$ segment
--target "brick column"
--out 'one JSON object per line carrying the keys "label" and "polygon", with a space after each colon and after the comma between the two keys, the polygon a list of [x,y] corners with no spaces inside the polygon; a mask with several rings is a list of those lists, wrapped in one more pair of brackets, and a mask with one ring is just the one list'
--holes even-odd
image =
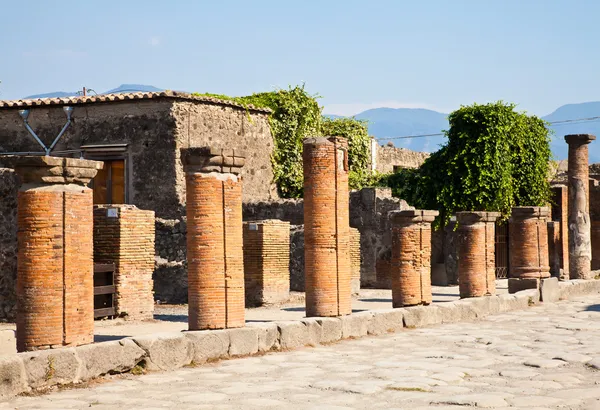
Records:
{"label": "brick column", "polygon": [[495,221],[501,215],[497,212],[456,212],[458,226],[457,230],[458,266],[459,288],[461,298],[477,297],[496,294],[495,284]]}
{"label": "brick column", "polygon": [[347,142],[340,138],[309,138],[304,141],[303,162],[304,166],[304,211],[305,235],[306,316],[336,316],[351,314],[351,279],[349,249],[349,207]]}
{"label": "brick column", "polygon": [[17,328],[17,348],[19,352],[67,346],[76,346],[93,342],[94,318],[93,295],[93,201],[92,190],[86,186],[101,167],[101,162],[47,156],[43,157],[22,157],[14,160],[14,167],[22,182],[18,197]]}
{"label": "brick column", "polygon": [[189,330],[197,330],[241,327],[245,325],[242,216],[242,183],[240,172],[245,160],[238,151],[205,147],[184,149],[180,153],[186,176],[187,244],[188,278]]}
{"label": "brick column", "polygon": [[551,200],[552,204],[551,211],[553,221],[559,222],[558,238],[559,242],[557,250],[557,254],[559,258],[559,272],[558,277],[563,280],[569,280],[569,256],[568,209],[568,191],[567,186],[561,185],[551,187],[552,196]]}
{"label": "brick column", "polygon": [[513,207],[509,222],[509,271],[510,277],[508,281],[509,293],[514,293],[521,290],[533,288],[539,288],[540,280],[550,277],[550,272],[548,246],[548,226],[549,208],[532,206],[530,207]]}
{"label": "brick column", "polygon": [[571,279],[591,279],[591,226],[589,214],[589,175],[588,144],[597,137],[587,134],[565,135],[565,141],[569,144],[568,165],[568,205],[569,213],[568,217],[569,237],[569,270]]}
{"label": "brick column", "polygon": [[358,294],[360,290],[361,257],[361,248],[360,244],[361,236],[359,230],[355,228],[350,228],[349,232],[350,248],[349,253],[350,257],[351,273],[351,288],[352,294]]}
{"label": "brick column", "polygon": [[428,304],[432,303],[431,278],[431,223],[439,213],[438,211],[418,210],[405,210],[403,211],[393,211],[389,213],[392,229],[392,256],[390,269],[391,273],[393,307],[397,308],[405,306]]}
{"label": "brick column", "polygon": [[289,297],[290,285],[290,223],[274,219],[270,220],[244,222],[243,229],[244,272],[245,282],[245,294],[246,306],[259,306],[287,301]]}

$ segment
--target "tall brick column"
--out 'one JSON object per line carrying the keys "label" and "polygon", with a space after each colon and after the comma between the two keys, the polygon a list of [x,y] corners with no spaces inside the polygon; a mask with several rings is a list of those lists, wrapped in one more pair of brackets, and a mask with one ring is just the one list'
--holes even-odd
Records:
{"label": "tall brick column", "polygon": [[44,156],[15,158],[14,167],[22,182],[18,197],[17,328],[17,351],[24,351],[82,345],[93,342],[94,318],[93,293],[93,199],[92,190],[86,186],[101,167],[102,162]]}
{"label": "tall brick column", "polygon": [[397,308],[405,306],[428,304],[432,303],[431,276],[431,223],[439,213],[438,211],[420,210],[405,210],[401,211],[393,211],[389,213],[392,229],[392,245],[391,274],[393,307]]}
{"label": "tall brick column", "polygon": [[563,280],[569,280],[569,251],[568,204],[568,191],[567,186],[560,185],[551,187],[552,197],[551,201],[552,203],[551,212],[553,221],[559,222],[559,228],[558,232],[553,232],[558,236],[559,244],[556,250],[559,260],[560,265],[559,266],[558,277]]}
{"label": "tall brick column", "polygon": [[339,138],[309,138],[304,141],[303,163],[304,167],[304,206],[305,240],[306,316],[336,316],[351,314],[351,275],[349,249],[349,203],[348,180],[348,156],[346,140]]}
{"label": "tall brick column", "polygon": [[245,323],[242,216],[242,183],[240,172],[245,160],[239,152],[230,150],[205,147],[184,149],[180,152],[186,175],[187,241],[189,330],[195,330],[243,327]]}
{"label": "tall brick column", "polygon": [[550,272],[548,246],[548,219],[550,212],[549,208],[533,206],[529,207],[513,207],[509,222],[509,269],[510,277],[508,281],[509,293],[514,293],[521,290],[533,288],[539,288],[540,280],[550,277]]}
{"label": "tall brick column", "polygon": [[569,237],[569,270],[571,279],[591,279],[591,226],[589,214],[589,173],[588,144],[597,137],[587,134],[565,135],[565,141],[569,144],[568,165],[568,205],[569,213],[568,217]]}
{"label": "tall brick column", "polygon": [[461,298],[477,297],[489,295],[495,295],[496,290],[495,285],[495,221],[501,215],[497,212],[470,212],[457,212],[457,234],[459,291]]}

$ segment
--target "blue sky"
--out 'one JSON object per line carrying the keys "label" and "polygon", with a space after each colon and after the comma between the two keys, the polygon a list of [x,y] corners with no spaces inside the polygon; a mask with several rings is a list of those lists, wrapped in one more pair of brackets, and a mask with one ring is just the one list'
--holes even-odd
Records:
{"label": "blue sky", "polygon": [[369,0],[283,0],[155,1],[150,0],[54,1],[31,0],[24,2],[0,1],[0,99],[14,99],[38,93],[75,90],[85,86],[101,92],[125,83],[147,84],[168,89],[242,95],[305,82],[309,92],[321,94],[326,113],[353,114],[372,107],[422,107],[447,112],[467,103],[503,100],[517,103],[521,109],[544,116],[562,104],[600,100],[599,2],[594,0]]}

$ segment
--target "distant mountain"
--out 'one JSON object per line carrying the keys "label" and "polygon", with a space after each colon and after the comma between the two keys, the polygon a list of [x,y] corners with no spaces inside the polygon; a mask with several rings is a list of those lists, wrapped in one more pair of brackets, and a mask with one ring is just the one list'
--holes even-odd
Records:
{"label": "distant mountain", "polygon": [[[396,147],[402,147],[417,151],[434,152],[445,142],[444,136],[433,136],[416,138],[398,139],[393,137],[432,134],[437,134],[448,128],[447,114],[425,109],[389,108],[377,108],[362,112],[354,116],[354,118],[367,120],[369,124],[369,134],[378,139],[380,144],[385,145],[388,141],[393,142]],[[589,133],[598,136],[599,140],[591,144],[589,148],[590,162],[600,162],[600,119],[595,120],[552,124],[551,129],[555,132],[551,144],[552,151],[555,158],[561,160],[567,159],[568,153],[568,147],[564,140],[564,135],[571,134]],[[568,104],[560,107],[550,114],[541,118],[549,122],[561,121],[596,117],[600,116],[600,102],[589,102],[577,104]],[[332,118],[340,116],[327,115]]]}
{"label": "distant mountain", "polygon": [[132,84],[123,84],[118,87],[107,91],[101,94],[109,94],[129,92],[159,92],[164,90],[150,85]]}
{"label": "distant mountain", "polygon": [[59,91],[57,92],[53,92],[42,94],[38,94],[25,97],[23,98],[25,99],[29,99],[50,98],[60,98],[64,97],[75,96],[77,92],[63,92]]}
{"label": "distant mountain", "polygon": [[[551,145],[554,156],[558,159],[567,159],[568,155],[568,146],[564,140],[564,136],[570,134],[593,134],[600,138],[600,119],[594,120],[557,123],[551,126],[555,133],[553,137]],[[542,118],[549,122],[553,122],[596,117],[600,117],[600,102],[587,102],[576,104],[569,104],[559,107],[557,110]],[[589,144],[589,161],[592,163],[600,162],[600,139]]]}
{"label": "distant mountain", "polygon": [[[109,94],[131,92],[157,92],[164,90],[150,85],[132,84],[123,84],[118,87],[98,94]],[[57,91],[53,92],[42,94],[31,95],[23,98],[27,99],[50,98],[57,98],[74,96],[78,95],[76,91],[70,92]]]}

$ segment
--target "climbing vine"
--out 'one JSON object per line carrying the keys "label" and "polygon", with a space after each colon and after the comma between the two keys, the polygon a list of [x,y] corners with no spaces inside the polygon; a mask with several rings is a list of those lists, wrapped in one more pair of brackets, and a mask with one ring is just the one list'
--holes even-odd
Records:
{"label": "climbing vine", "polygon": [[387,182],[396,194],[418,208],[441,210],[441,222],[445,223],[454,212],[466,210],[483,211],[500,211],[506,220],[513,206],[543,206],[549,202],[550,189],[547,177],[551,154],[549,132],[545,122],[537,117],[515,111],[515,105],[498,102],[491,104],[464,106],[449,115],[449,130],[445,132],[448,141],[441,149],[430,156],[418,170],[404,170],[387,178]]}
{"label": "climbing vine", "polygon": [[321,115],[322,110],[317,101],[318,96],[309,94],[302,85],[269,92],[257,93],[250,96],[240,97],[230,97],[218,94],[194,94],[214,97],[239,103],[245,106],[252,105],[258,107],[271,109],[272,113],[269,118],[269,122],[274,141],[274,148],[272,156],[274,179],[281,197],[286,198],[293,198],[302,197],[303,191],[303,177],[302,158],[303,140],[308,137],[321,136],[340,136],[348,139],[349,147],[350,188],[358,188],[371,183],[375,177],[368,171],[370,144],[366,123],[355,119],[343,118],[329,119]]}

